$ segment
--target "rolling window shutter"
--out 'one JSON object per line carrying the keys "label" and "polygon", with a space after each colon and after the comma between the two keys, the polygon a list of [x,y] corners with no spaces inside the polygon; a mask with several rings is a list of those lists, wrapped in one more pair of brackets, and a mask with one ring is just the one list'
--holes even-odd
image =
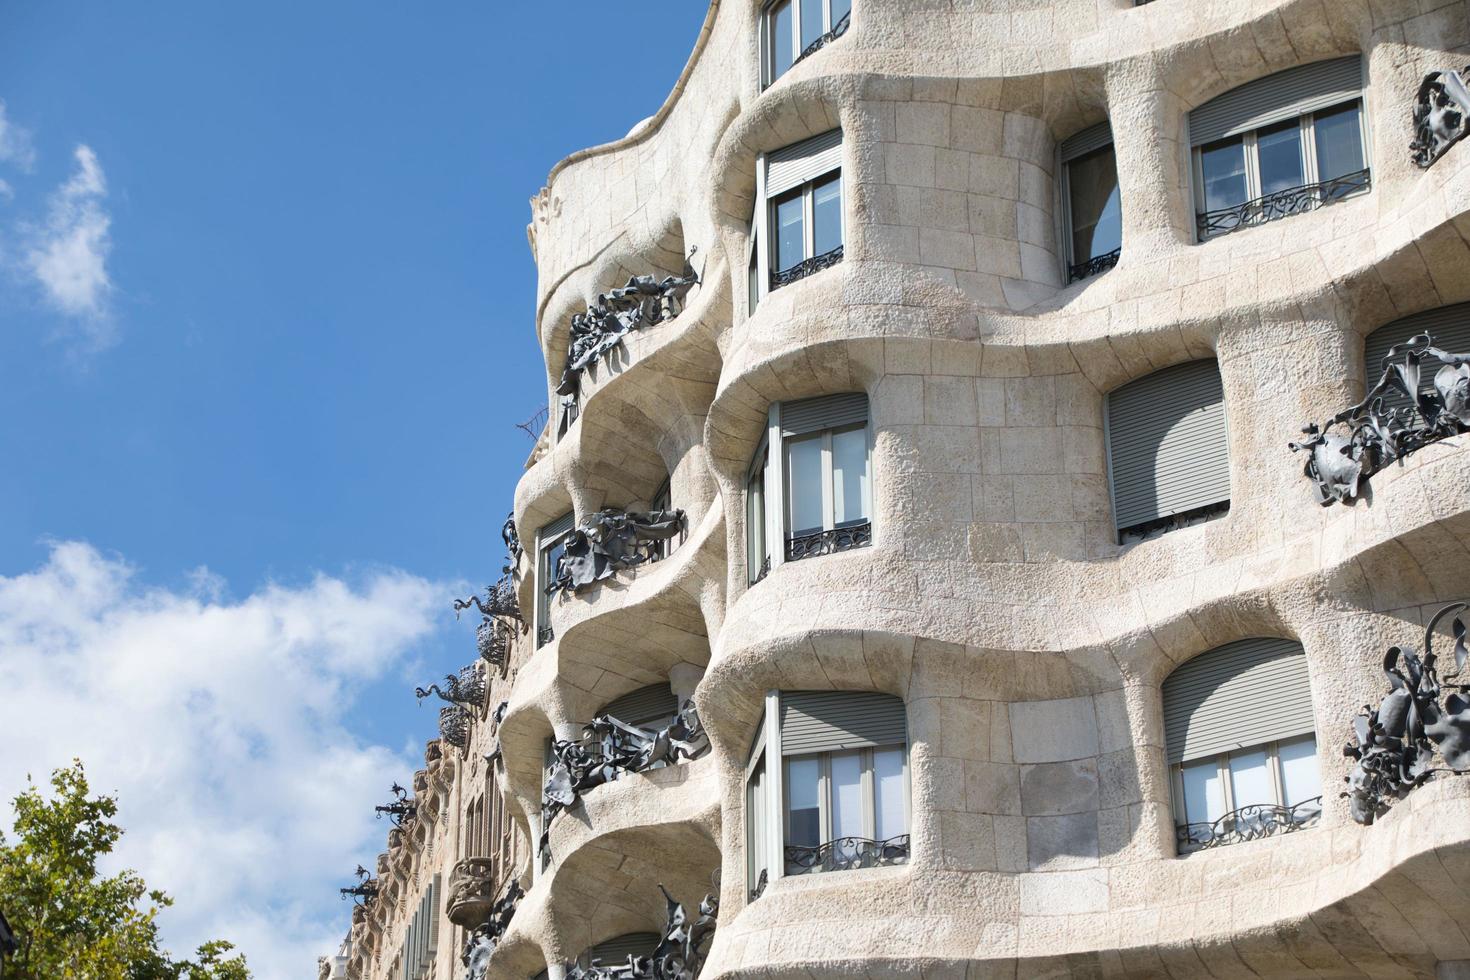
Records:
{"label": "rolling window shutter", "polygon": [[1112,143],[1113,140],[1109,121],[1104,121],[1081,131],[1063,141],[1060,147],[1062,163],[1085,155]]}
{"label": "rolling window shutter", "polygon": [[1305,655],[1299,642],[1277,638],[1258,638],[1234,642],[1194,658],[1177,668],[1162,684],[1168,763],[1174,764],[1314,732],[1313,710]]}
{"label": "rolling window shutter", "polygon": [[1253,81],[1222,94],[1193,110],[1189,116],[1190,146],[1197,146],[1359,98],[1362,91],[1362,71],[1360,54],[1291,68]]}
{"label": "rolling window shutter", "polygon": [[836,129],[770,153],[767,157],[766,196],[769,199],[841,166],[842,130]]}
{"label": "rolling window shutter", "polygon": [[431,964],[437,953],[439,933],[439,899],[441,880],[441,874],[434,874],[429,891],[426,911],[428,927],[427,932],[427,960]]}
{"label": "rolling window shutter", "polygon": [[641,726],[650,722],[671,719],[678,711],[677,699],[668,684],[655,684],[624,694],[605,705],[596,713],[609,715],[627,724]]}
{"label": "rolling window shutter", "polygon": [[1121,530],[1230,499],[1228,444],[1222,385],[1217,362],[1212,359],[1192,362],[1164,369],[1124,386],[1108,395],[1108,432],[1116,527]]}
{"label": "rolling window shutter", "polygon": [[868,403],[866,393],[859,392],[827,396],[780,404],[780,421],[783,436],[789,437],[848,425],[866,423],[868,416]]}
{"label": "rolling window shutter", "polygon": [[[1470,352],[1470,302],[1430,310],[1394,321],[1376,330],[1368,336],[1365,346],[1366,383],[1369,389],[1382,377],[1382,361],[1392,346],[1406,341],[1417,334],[1429,333],[1436,347],[1449,353],[1459,354]],[[1440,366],[1437,362],[1429,362],[1421,371],[1419,391],[1433,390],[1434,377]],[[1409,402],[1395,391],[1385,399],[1386,407],[1407,408]]]}
{"label": "rolling window shutter", "polygon": [[571,511],[561,517],[548,523],[541,528],[540,537],[543,546],[572,530],[574,519],[574,515]]}
{"label": "rolling window shutter", "polygon": [[822,691],[785,693],[781,694],[781,747],[783,756],[817,752],[887,745],[907,742],[905,706],[902,700],[891,695],[869,692]]}
{"label": "rolling window shutter", "polygon": [[586,954],[588,964],[599,959],[604,966],[613,966],[626,963],[629,956],[649,956],[660,942],[660,937],[653,933],[630,933],[600,943],[592,947]]}

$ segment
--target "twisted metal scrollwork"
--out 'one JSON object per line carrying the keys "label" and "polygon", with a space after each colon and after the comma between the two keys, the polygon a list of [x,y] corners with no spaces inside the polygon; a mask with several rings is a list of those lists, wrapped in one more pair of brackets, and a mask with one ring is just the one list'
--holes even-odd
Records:
{"label": "twisted metal scrollwork", "polygon": [[538,629],[537,634],[537,644],[538,648],[546,645],[553,641],[555,637],[553,626],[547,625]]}
{"label": "twisted metal scrollwork", "polygon": [[843,259],[844,246],[840,245],[830,251],[804,260],[785,270],[772,272],[770,276],[770,289],[774,290],[836,265]]}
{"label": "twisted metal scrollwork", "polygon": [[1121,256],[1121,247],[1079,263],[1070,265],[1068,283],[1073,282],[1099,274],[1116,266]]}
{"label": "twisted metal scrollwork", "polygon": [[432,695],[436,695],[443,701],[471,710],[477,710],[482,704],[485,698],[487,687],[485,676],[479,664],[475,663],[462,668],[457,675],[445,675],[445,686],[441,689],[438,684],[432,684],[427,688],[417,687],[414,693],[419,702]]}
{"label": "twisted metal scrollwork", "polygon": [[564,539],[563,550],[545,588],[547,594],[572,592],[612,576],[616,571],[659,560],[662,555],[662,544],[682,534],[686,527],[685,513],[682,509],[635,512],[606,508],[586,518]]}
{"label": "twisted metal scrollwork", "polygon": [[379,889],[378,880],[372,877],[370,872],[359,864],[354,873],[358,880],[356,885],[339,889],[340,897],[344,900],[351,898],[354,904],[365,906],[370,904],[376,899]]}
{"label": "twisted metal scrollwork", "polygon": [[467,748],[470,723],[470,714],[460,705],[451,705],[440,709],[439,724],[440,739],[446,743],[460,749]]}
{"label": "twisted metal scrollwork", "polygon": [[910,834],[903,834],[881,841],[855,837],[841,837],[813,846],[785,845],[784,850],[786,874],[791,875],[907,864],[910,852]]}
{"label": "twisted metal scrollwork", "polygon": [[[1364,493],[1372,476],[1391,464],[1432,443],[1470,431],[1470,354],[1452,354],[1434,347],[1430,334],[1421,334],[1391,348],[1383,360],[1383,376],[1362,401],[1342,411],[1320,428],[1314,423],[1302,427],[1306,440],[1288,443],[1289,449],[1308,453],[1304,473],[1312,481],[1319,504],[1349,503]],[[1422,364],[1439,363],[1431,391],[1419,391]],[[1396,394],[1404,404],[1390,406],[1387,401]]]}
{"label": "twisted metal scrollwork", "polygon": [[416,815],[417,804],[415,800],[407,795],[407,790],[396,782],[392,784],[391,791],[397,798],[389,804],[374,806],[376,818],[381,819],[385,814],[389,817],[395,827],[401,826],[405,821],[413,819]]}
{"label": "twisted metal scrollwork", "polygon": [[1359,171],[1319,182],[1290,188],[1230,207],[1197,214],[1197,226],[1201,239],[1216,237],[1245,227],[1254,226],[1297,214],[1309,212],[1370,188],[1372,176],[1367,168]]}
{"label": "twisted metal scrollwork", "polygon": [[1419,168],[1428,168],[1457,142],[1470,132],[1470,91],[1464,77],[1470,75],[1470,64],[1461,71],[1430,72],[1423,78],[1411,113],[1415,136],[1410,144],[1411,158]]}
{"label": "twisted metal scrollwork", "polygon": [[850,26],[851,16],[850,10],[836,22],[831,29],[817,38],[805,47],[793,62],[793,66],[809,56],[820,50],[828,44],[843,36]]}
{"label": "twisted metal scrollwork", "polygon": [[[1468,605],[1462,602],[1442,607],[1426,626],[1423,657],[1393,645],[1385,655],[1383,669],[1391,689],[1376,709],[1367,705],[1354,720],[1354,740],[1344,746],[1344,754],[1357,762],[1345,780],[1352,817],[1365,826],[1387,811],[1394,799],[1400,799],[1438,773],[1462,775],[1470,772],[1470,684],[1443,684],[1436,670],[1437,657],[1432,648],[1434,630],[1444,616],[1462,612]],[[1465,622],[1457,615],[1452,624],[1456,670],[1443,679],[1449,680],[1461,675],[1468,659]],[[1445,685],[1458,692],[1440,698]],[[1445,765],[1435,766],[1436,753]]]}
{"label": "twisted metal scrollwork", "polygon": [[872,539],[871,521],[858,524],[791,537],[786,544],[786,561],[792,561],[844,551],[869,545]]}
{"label": "twisted metal scrollwork", "polygon": [[769,882],[768,869],[762,868],[756,883],[755,887],[750,890],[749,895],[749,900],[753,901],[761,897]]}
{"label": "twisted metal scrollwork", "polygon": [[1251,804],[1226,814],[1213,822],[1190,823],[1176,826],[1176,839],[1181,850],[1199,850],[1289,833],[1315,824],[1320,816],[1322,796],[1318,796],[1287,806],[1272,804]]}
{"label": "twisted metal scrollwork", "polygon": [[484,980],[488,975],[491,957],[510,924],[520,900],[525,895],[518,881],[512,878],[504,895],[492,906],[488,919],[469,933],[461,957],[461,962],[465,968],[464,980]]}
{"label": "twisted metal scrollwork", "polygon": [[502,538],[507,548],[507,552],[510,560],[508,564],[513,567],[517,565],[524,552],[515,522],[513,512],[510,512],[502,526]]}
{"label": "twisted metal scrollwork", "polygon": [[585,965],[579,962],[566,967],[566,980],[697,980],[716,928],[718,901],[714,895],[706,895],[699,907],[700,917],[691,923],[683,905],[673,900],[661,883],[658,887],[665,897],[668,909],[666,923],[660,941],[646,956],[630,954],[625,963],[604,965],[599,959]]}

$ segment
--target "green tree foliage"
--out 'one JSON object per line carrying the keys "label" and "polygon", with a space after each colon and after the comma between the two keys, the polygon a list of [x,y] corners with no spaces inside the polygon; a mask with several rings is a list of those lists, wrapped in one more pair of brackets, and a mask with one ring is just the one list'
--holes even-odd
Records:
{"label": "green tree foliage", "polygon": [[54,798],[47,800],[33,781],[14,801],[14,843],[0,830],[0,906],[17,938],[18,951],[5,968],[5,980],[250,980],[243,955],[227,957],[232,945],[215,940],[200,947],[192,960],[175,960],[159,945],[156,917],[173,902],[162,891],[148,889],[140,875],[128,870],[109,877],[99,877],[98,858],[111,852],[124,831],[115,823],[116,799],[105,796],[92,797],[80,760],[54,771],[50,779]]}

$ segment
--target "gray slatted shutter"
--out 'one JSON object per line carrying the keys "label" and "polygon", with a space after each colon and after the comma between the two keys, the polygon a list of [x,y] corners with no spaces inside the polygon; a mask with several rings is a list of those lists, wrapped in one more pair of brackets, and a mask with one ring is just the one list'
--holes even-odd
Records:
{"label": "gray slatted shutter", "polygon": [[1304,650],[1298,642],[1277,638],[1254,638],[1228,644],[1189,660],[1170,674],[1163,684],[1164,719],[1168,760],[1171,765],[1314,732],[1311,693]]}
{"label": "gray slatted shutter", "polygon": [[[1462,303],[1426,311],[1394,321],[1374,331],[1367,337],[1365,347],[1366,387],[1371,388],[1382,376],[1384,358],[1392,346],[1405,342],[1415,335],[1426,333],[1431,336],[1435,346],[1444,351],[1457,354],[1470,352],[1470,303]],[[1434,377],[1440,367],[1436,360],[1422,366],[1418,390],[1429,391],[1434,389]],[[1396,392],[1385,398],[1386,407],[1408,408],[1408,401]]]}
{"label": "gray slatted shutter", "polygon": [[1217,362],[1210,358],[1163,369],[1111,392],[1107,398],[1109,458],[1116,527],[1121,531],[1163,518],[1230,500],[1228,442],[1222,385]]}
{"label": "gray slatted shutter", "polygon": [[626,963],[629,956],[649,956],[661,941],[657,934],[640,932],[627,934],[596,944],[585,955],[588,964],[599,959],[604,966],[613,966]]}
{"label": "gray slatted shutter", "polygon": [[850,425],[867,423],[868,415],[868,399],[864,392],[833,395],[782,403],[780,407],[780,422],[783,436],[788,437]]}
{"label": "gray slatted shutter", "polygon": [[604,705],[597,713],[609,715],[627,724],[641,726],[653,721],[662,721],[672,718],[678,711],[677,699],[668,684],[654,684],[625,694]]}
{"label": "gray slatted shutter", "polygon": [[1060,148],[1061,158],[1063,163],[1088,154],[1112,143],[1113,139],[1109,121],[1104,121],[1081,131],[1062,142]]}
{"label": "gray slatted shutter", "polygon": [[430,966],[438,950],[439,926],[439,899],[441,880],[441,875],[436,873],[431,881],[426,912],[427,916],[427,961]]}
{"label": "gray slatted shutter", "polygon": [[783,756],[817,752],[880,746],[908,742],[904,701],[894,696],[871,692],[819,691],[781,693],[781,750]]}
{"label": "gray slatted shutter", "polygon": [[773,152],[767,156],[766,195],[769,199],[833,170],[841,167],[842,130],[836,129]]}
{"label": "gray slatted shutter", "polygon": [[544,546],[572,530],[574,519],[574,513],[568,513],[550,522],[542,527],[540,531],[540,540]]}
{"label": "gray slatted shutter", "polygon": [[1189,113],[1190,146],[1198,146],[1359,98],[1362,93],[1362,60],[1359,54],[1288,69],[1245,84],[1220,95]]}

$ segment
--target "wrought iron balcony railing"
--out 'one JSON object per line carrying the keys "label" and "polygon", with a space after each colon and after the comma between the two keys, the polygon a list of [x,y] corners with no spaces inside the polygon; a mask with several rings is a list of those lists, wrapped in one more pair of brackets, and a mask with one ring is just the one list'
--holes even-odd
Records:
{"label": "wrought iron balcony railing", "polygon": [[553,628],[549,625],[537,629],[537,647],[539,648],[548,644],[554,640],[555,636]]}
{"label": "wrought iron balcony railing", "polygon": [[1176,827],[1177,843],[1181,851],[1194,851],[1289,833],[1315,824],[1321,815],[1322,797],[1318,796],[1289,806],[1270,804],[1252,804],[1228,813],[1214,821],[1184,824]]}
{"label": "wrought iron balcony railing", "polygon": [[1096,275],[1115,267],[1121,255],[1121,247],[1109,252],[1069,266],[1069,283]]}
{"label": "wrought iron balcony railing", "polygon": [[907,864],[910,853],[910,834],[904,834],[880,841],[856,837],[840,837],[815,846],[784,846],[785,874],[793,875]]}
{"label": "wrought iron balcony railing", "polygon": [[469,734],[470,720],[469,714],[464,708],[457,705],[452,705],[441,708],[439,718],[440,739],[451,746],[462,749],[467,747]]}
{"label": "wrought iron balcony railing", "polygon": [[621,963],[603,963],[599,958],[586,963],[585,958],[565,967],[565,980],[694,980],[700,973],[717,926],[718,900],[714,894],[706,895],[698,908],[698,918],[691,917],[681,903],[674,901],[660,883],[667,905],[667,920],[657,944],[642,954],[631,954]]}
{"label": "wrought iron balcony railing", "polygon": [[1262,224],[1289,216],[1312,211],[1371,188],[1371,175],[1368,168],[1360,171],[1316,183],[1290,188],[1230,207],[1197,214],[1197,227],[1201,240],[1212,238],[1243,228]]}
{"label": "wrought iron balcony railing", "polygon": [[872,536],[871,522],[865,521],[861,523],[795,536],[786,542],[786,561],[792,561],[854,549],[871,544]]}
{"label": "wrought iron balcony railing", "polygon": [[850,26],[851,15],[849,11],[840,18],[831,29],[806,46],[795,60],[793,66],[821,49],[831,42],[843,36]]}
{"label": "wrought iron balcony railing", "polygon": [[838,264],[843,258],[844,247],[840,245],[825,253],[808,258],[785,270],[772,272],[770,276],[770,289],[774,290],[795,282],[808,276]]}
{"label": "wrought iron balcony railing", "polygon": [[489,875],[489,858],[470,858],[456,864],[452,875],[447,909],[450,920],[456,924],[470,929],[461,956],[461,962],[466,967],[465,980],[483,980],[489,973],[490,959],[509,926],[524,892],[517,880],[512,878],[503,896],[492,902],[487,889],[493,880]]}

